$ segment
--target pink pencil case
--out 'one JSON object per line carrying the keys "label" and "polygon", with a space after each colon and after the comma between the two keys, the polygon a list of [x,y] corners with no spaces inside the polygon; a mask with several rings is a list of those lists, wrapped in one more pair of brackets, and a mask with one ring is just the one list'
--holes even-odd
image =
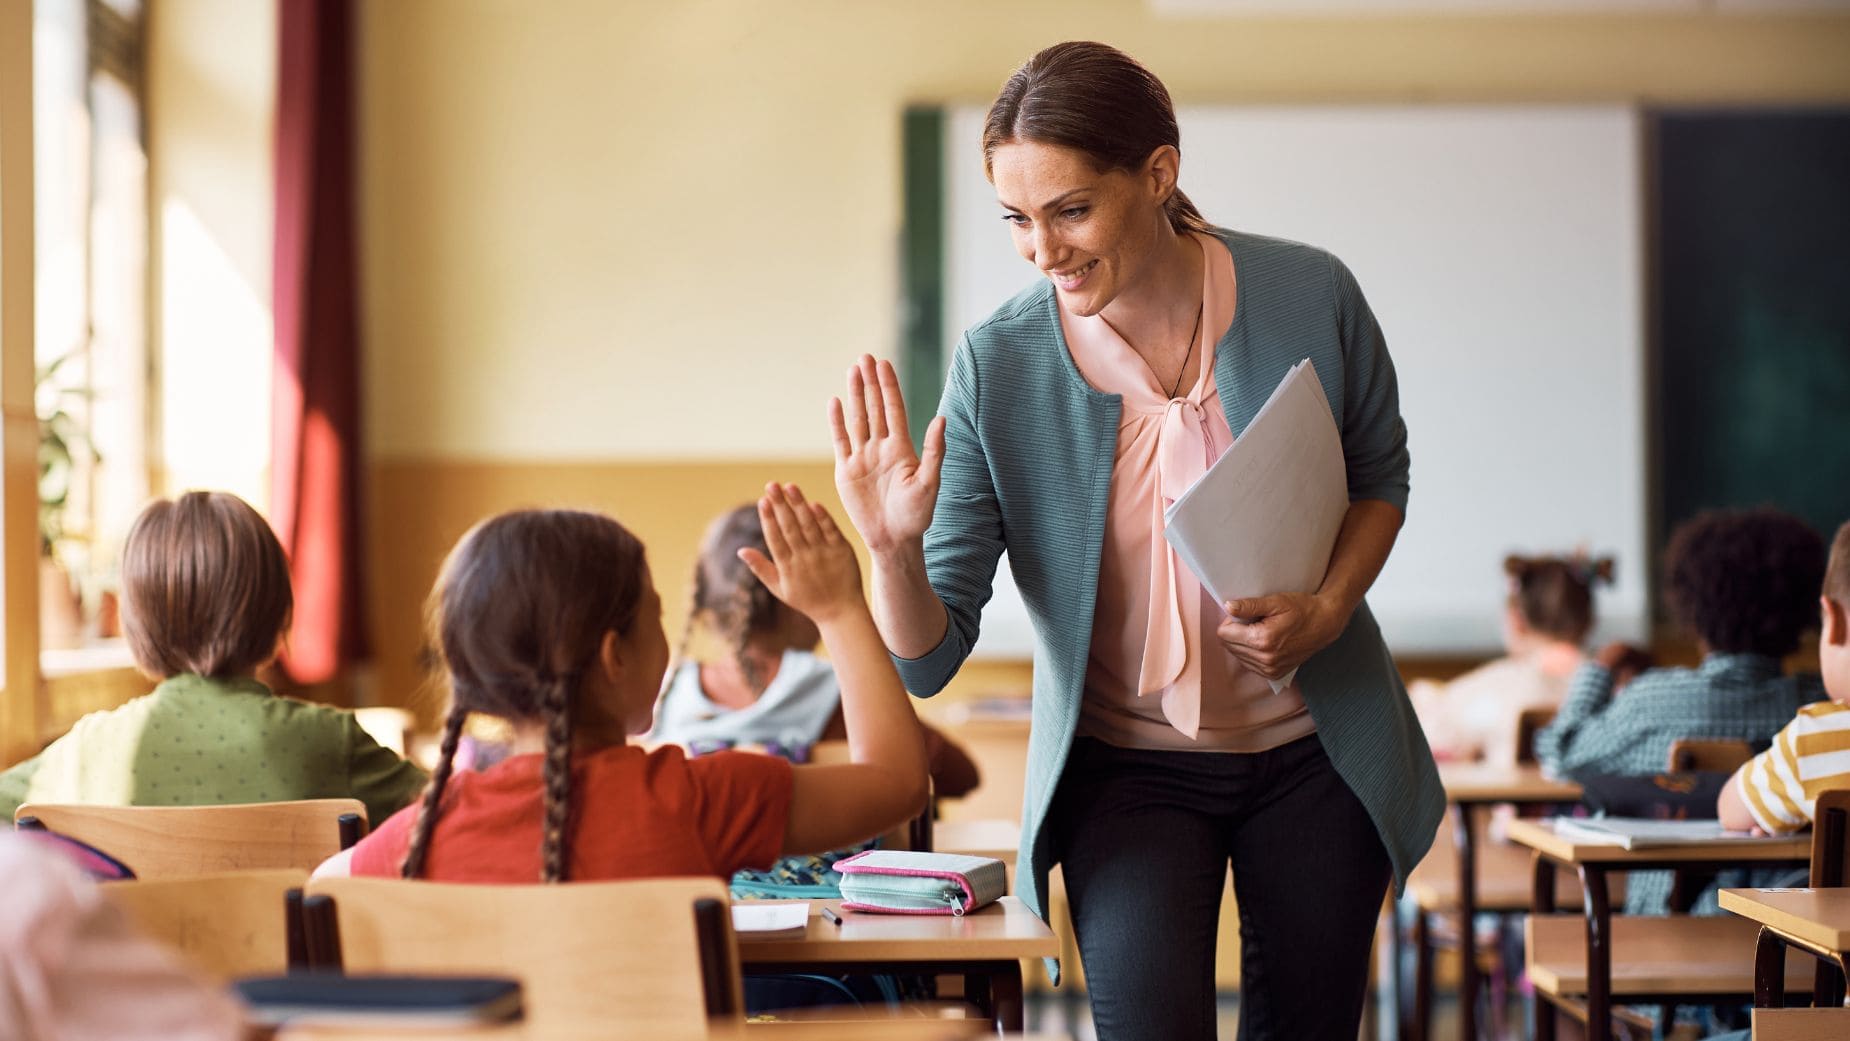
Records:
{"label": "pink pencil case", "polygon": [[946,914],[959,916],[993,902],[1007,893],[1006,866],[996,858],[896,850],[870,850],[837,862],[834,868],[842,874],[842,907],[853,910],[903,914]]}

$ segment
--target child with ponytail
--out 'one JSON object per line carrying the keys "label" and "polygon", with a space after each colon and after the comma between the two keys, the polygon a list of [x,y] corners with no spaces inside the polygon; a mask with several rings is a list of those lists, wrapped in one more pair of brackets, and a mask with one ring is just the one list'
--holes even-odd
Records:
{"label": "child with ponytail", "polygon": [[1506,654],[1444,684],[1419,680],[1409,686],[1409,694],[1435,756],[1448,760],[1479,760],[1502,766],[1516,766],[1516,731],[1521,712],[1534,708],[1558,709],[1566,696],[1569,680],[1585,659],[1584,643],[1594,624],[1593,586],[1612,582],[1613,560],[1602,558],[1510,555],[1503,564],[1509,587],[1502,627]]}
{"label": "child with ponytail", "polygon": [[[836,662],[851,763],[796,767],[775,757],[729,752],[689,760],[677,746],[645,751],[627,739],[646,730],[670,659],[658,596],[640,542],[609,516],[573,511],[518,511],[486,520],[466,535],[447,559],[431,599],[429,628],[452,692],[439,763],[420,802],[393,817],[316,872],[473,882],[547,882],[689,875],[729,876],[742,867],[764,867],[782,853],[826,850],[878,834],[920,811],[928,788],[922,732],[865,604],[855,554],[829,515],[792,485],[771,485],[757,507],[769,552],[743,549],[739,556],[772,594],[813,621]],[[501,717],[515,729],[514,755],[481,773],[456,773],[452,764],[465,723],[472,712]]]}

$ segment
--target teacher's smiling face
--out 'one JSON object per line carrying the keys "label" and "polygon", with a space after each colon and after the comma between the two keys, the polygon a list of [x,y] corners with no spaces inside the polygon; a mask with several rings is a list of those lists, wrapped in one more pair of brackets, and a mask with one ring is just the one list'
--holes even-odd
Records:
{"label": "teacher's smiling face", "polygon": [[997,145],[990,158],[990,176],[1019,254],[1053,282],[1064,310],[1083,317],[1098,314],[1125,293],[1137,291],[1161,250],[1174,235],[1164,204],[1175,189],[1180,154],[1171,146],[1158,147],[1137,170],[1099,170],[1096,161],[1084,152],[1060,145],[1019,139]]}

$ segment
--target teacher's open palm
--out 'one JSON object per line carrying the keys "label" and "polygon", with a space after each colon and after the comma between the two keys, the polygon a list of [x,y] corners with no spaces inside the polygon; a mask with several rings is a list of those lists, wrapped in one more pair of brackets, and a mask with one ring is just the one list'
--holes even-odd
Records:
{"label": "teacher's open palm", "polygon": [[890,362],[864,355],[848,373],[846,399],[832,398],[828,408],[835,455],[835,482],[846,512],[871,553],[880,553],[920,540],[931,520],[939,485],[939,471],[944,451],[944,419],[938,416],[928,429],[922,455],[914,451],[897,376]]}

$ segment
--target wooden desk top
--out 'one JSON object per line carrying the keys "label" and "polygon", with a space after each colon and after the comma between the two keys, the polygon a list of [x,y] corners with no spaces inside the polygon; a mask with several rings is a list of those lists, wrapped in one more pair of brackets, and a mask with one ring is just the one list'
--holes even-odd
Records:
{"label": "wooden desk top", "polygon": [[[1012,895],[966,916],[877,914],[840,909],[839,901],[813,901],[805,935],[739,933],[739,954],[748,971],[783,963],[903,961],[992,961],[1055,957],[1061,953],[1059,939],[1041,919]],[[839,927],[830,923],[819,914],[826,905],[844,920]]]}
{"label": "wooden desk top", "polygon": [[1020,841],[1020,826],[1017,821],[996,819],[941,821],[934,823],[932,841],[934,849],[939,852],[999,858],[1012,867],[1015,863]]}
{"label": "wooden desk top", "polygon": [[1474,763],[1441,764],[1439,772],[1448,801],[1478,803],[1501,802],[1535,803],[1578,802],[1582,791],[1579,784],[1545,777],[1538,766],[1505,767]]}
{"label": "wooden desk top", "polygon": [[1771,928],[1778,932],[1818,947],[1843,952],[1850,951],[1850,888],[1812,889],[1808,888],[1761,889],[1721,889],[1718,899],[1722,908]]}
{"label": "wooden desk top", "polygon": [[1810,836],[1783,840],[1707,841],[1679,846],[1659,846],[1636,850],[1562,837],[1556,834],[1551,820],[1516,820],[1509,824],[1507,834],[1509,839],[1563,863],[1591,863],[1623,866],[1628,863],[1683,863],[1788,862],[1809,860],[1811,845]]}

